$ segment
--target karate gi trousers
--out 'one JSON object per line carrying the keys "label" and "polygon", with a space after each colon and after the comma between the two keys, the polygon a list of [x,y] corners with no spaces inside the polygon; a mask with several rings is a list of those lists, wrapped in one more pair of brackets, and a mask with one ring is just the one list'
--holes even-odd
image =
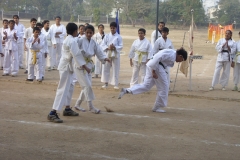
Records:
{"label": "karate gi trousers", "polygon": [[139,77],[139,73],[141,70],[141,76],[140,74],[141,82],[142,83],[143,83],[145,75],[146,75],[146,62],[141,62],[143,63],[139,64],[138,61],[133,61],[133,72],[130,84],[130,88],[131,87],[136,84],[138,84]]}
{"label": "karate gi trousers", "polygon": [[19,64],[18,59],[19,59],[18,55],[18,51],[17,50],[13,51],[5,50],[4,60],[3,69],[3,73],[5,74],[9,74],[11,73],[13,75],[17,75],[19,70]]}
{"label": "karate gi trousers", "polygon": [[[222,87],[226,87],[228,84],[230,74],[231,62],[229,61],[217,61],[216,63],[215,70],[212,82],[212,87],[213,87],[217,84],[219,83],[219,79],[220,81],[220,85],[221,83]],[[220,71],[223,69],[223,71],[220,79]]]}
{"label": "karate gi trousers", "polygon": [[146,75],[142,84],[137,84],[130,88],[128,88],[132,93],[133,95],[138,94],[140,94],[149,91],[155,84],[157,88],[157,95],[155,103],[153,107],[153,110],[159,109],[159,108],[168,106],[167,105],[168,99],[168,94],[169,88],[167,76],[168,78],[168,76],[166,72],[162,67],[157,67],[159,68],[155,71],[158,77],[158,79],[154,79],[152,75],[152,70],[151,68],[147,66],[146,73]]}
{"label": "karate gi trousers", "polygon": [[52,109],[57,110],[57,111],[61,110],[64,105],[70,105],[72,95],[73,91],[73,88],[71,88],[71,84],[73,80],[73,72],[71,72],[68,66],[67,66],[66,70],[59,70],[60,79],[58,84],[58,88],[57,89],[55,98]]}
{"label": "karate gi trousers", "polygon": [[32,54],[29,50],[29,57],[28,72],[28,79],[34,79],[34,75],[36,76],[36,80],[42,80],[42,56],[43,56],[41,52],[38,52],[37,55],[37,59],[36,64],[33,64],[32,61]]}
{"label": "karate gi trousers", "polygon": [[234,70],[234,81],[233,79],[235,86],[236,84],[237,86],[240,81],[240,63],[235,63]]}
{"label": "karate gi trousers", "polygon": [[18,56],[19,60],[18,58],[19,63],[19,67],[23,67],[23,63],[24,51],[24,43],[22,42],[18,43],[17,42],[18,50]]}
{"label": "karate gi trousers", "polygon": [[100,75],[101,73],[102,67],[101,66],[101,62],[97,57],[96,55],[95,58],[95,71],[94,71],[96,75]]}
{"label": "karate gi trousers", "polygon": [[52,53],[53,63],[55,67],[58,67],[62,54],[62,47],[63,43],[57,43],[56,46],[56,48],[52,48]]}
{"label": "karate gi trousers", "polygon": [[[50,68],[48,67],[52,68],[55,64],[54,63],[53,50],[54,47],[52,46],[48,46],[48,50],[49,52],[47,58],[47,67]],[[56,60],[56,57],[55,58]]]}
{"label": "karate gi trousers", "polygon": [[[120,64],[120,57],[118,58],[111,58],[111,62],[106,62],[106,63],[102,65],[102,71],[101,82],[106,83],[110,83],[111,85],[118,86],[119,82],[119,78]],[[112,67],[112,77],[110,80],[110,70]]]}

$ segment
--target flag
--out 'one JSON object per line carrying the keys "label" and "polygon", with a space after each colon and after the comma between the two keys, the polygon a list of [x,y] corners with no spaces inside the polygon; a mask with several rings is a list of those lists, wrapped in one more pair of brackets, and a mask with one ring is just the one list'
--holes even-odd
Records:
{"label": "flag", "polygon": [[119,16],[118,9],[116,13],[116,17],[117,29],[117,33],[120,34],[119,20]]}

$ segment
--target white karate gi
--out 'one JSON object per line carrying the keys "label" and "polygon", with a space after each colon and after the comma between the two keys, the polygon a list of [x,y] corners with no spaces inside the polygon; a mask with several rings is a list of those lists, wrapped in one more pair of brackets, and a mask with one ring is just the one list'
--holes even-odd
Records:
{"label": "white karate gi", "polygon": [[48,68],[53,68],[54,64],[53,57],[53,45],[56,45],[56,41],[55,36],[52,30],[53,29],[48,28],[50,29],[47,31],[43,28],[42,27],[41,33],[45,35],[47,39],[48,52],[47,65]]}
{"label": "white karate gi", "polygon": [[[107,57],[111,59],[111,62],[106,62],[106,63],[102,65],[102,71],[101,82],[108,83],[117,87],[119,82],[119,78],[120,62],[120,51],[121,51],[123,47],[123,43],[122,38],[117,32],[113,35],[112,33],[106,34],[101,44],[102,49],[105,53],[107,56]],[[108,48],[112,43],[115,46],[116,50],[114,51],[109,51],[107,50]],[[112,70],[113,69],[111,81],[110,80],[110,70],[112,66]]]}
{"label": "white karate gi", "polygon": [[[143,83],[144,78],[146,74],[146,66],[147,60],[151,59],[152,57],[152,51],[151,53],[152,48],[150,42],[145,38],[142,40],[138,39],[133,42],[129,55],[129,58],[133,60],[133,72],[130,84],[130,88],[131,87],[136,84],[138,84],[139,75],[140,69],[141,71],[141,83]],[[141,59],[141,62],[139,62],[139,59]]]}
{"label": "white karate gi", "polygon": [[[29,38],[33,35],[33,29],[34,28],[30,27],[26,29],[24,35],[24,37],[23,38],[27,40]],[[28,62],[29,54],[29,50],[28,48],[26,52],[25,50],[26,53],[25,58],[26,56],[25,60],[26,70],[28,70],[28,66],[29,60]]]}
{"label": "white karate gi", "polygon": [[234,59],[233,60],[235,63],[234,71],[233,76],[234,77],[233,81],[236,86],[237,86],[240,81],[240,41],[239,41],[237,42],[236,43],[236,55],[234,55]]}
{"label": "white karate gi", "polygon": [[61,32],[63,33],[59,35],[59,38],[55,37],[56,43],[56,48],[53,48],[53,52],[52,53],[54,54],[52,54],[54,66],[56,67],[60,64],[59,63],[62,53],[61,54],[62,50],[62,47],[64,39],[66,35],[66,27],[64,25],[60,24],[60,26],[57,26],[56,24],[52,24],[54,25],[51,25],[50,29],[52,30],[54,37],[55,35],[56,32]]}
{"label": "white karate gi", "polygon": [[[68,97],[72,95],[71,92],[72,92],[70,87],[71,87],[73,71],[73,68],[75,67],[80,68],[81,66],[86,64],[85,60],[84,60],[83,56],[78,47],[77,41],[76,40],[72,35],[68,35],[64,41],[63,40],[62,55],[58,68],[60,76],[60,79],[56,93],[56,94],[52,109],[57,110],[57,111],[61,110],[64,105],[69,104],[70,106],[71,97]],[[73,64],[72,63],[74,60],[74,67]]]}
{"label": "white karate gi", "polygon": [[18,41],[17,39],[18,51],[19,63],[19,67],[23,68],[21,67],[23,67],[23,62],[24,46],[24,41],[23,36],[24,38],[25,29],[24,25],[20,23],[17,24],[15,23],[14,29],[18,30],[17,31]]}
{"label": "white karate gi", "polygon": [[[90,69],[92,69],[94,66],[93,62],[91,59],[95,54],[104,65],[105,61],[104,61],[107,57],[103,52],[100,46],[92,39],[90,41],[85,37],[82,38],[78,40],[78,44],[79,48],[83,54],[83,56],[86,62],[86,66]],[[81,102],[84,101],[89,101],[87,102],[94,100],[95,98],[91,85],[92,85],[92,80],[91,73],[88,74],[86,71],[80,68],[78,68],[74,67],[74,72],[76,75],[78,82],[79,82],[82,89],[81,93],[77,101],[75,106],[79,106],[80,107]]]}
{"label": "white karate gi", "polygon": [[[100,75],[101,73],[101,71],[102,69],[100,60],[96,57],[98,56],[95,56],[95,73],[94,71],[95,75]],[[99,32],[93,36],[93,40],[95,40],[100,46],[102,41],[103,41],[103,38],[104,34],[103,37]]]}
{"label": "white karate gi", "polygon": [[49,55],[48,52],[49,54],[48,45],[47,38],[41,31],[39,37],[41,40],[42,42],[43,40],[44,46],[41,50],[42,56],[42,62],[41,66],[42,66],[41,72],[41,76],[44,77],[45,75],[46,61],[45,54],[46,52],[48,56]]}
{"label": "white karate gi", "polygon": [[151,44],[153,49],[155,42],[159,37],[160,39],[161,35],[161,34],[158,30],[158,38],[156,39],[156,30],[154,30],[151,35]]}
{"label": "white karate gi", "polygon": [[228,46],[231,48],[231,52],[227,53],[229,52],[222,51],[224,50],[228,50],[226,46],[222,47],[226,42],[225,38],[223,38],[219,40],[216,46],[216,49],[218,53],[218,55],[216,63],[215,70],[212,82],[212,87],[219,83],[220,72],[222,68],[223,70],[220,80],[220,85],[221,83],[222,87],[226,87],[228,84],[230,72],[231,63],[234,57],[234,55],[236,51],[236,45],[234,41],[233,40],[229,40],[228,42]]}
{"label": "white karate gi", "polygon": [[[40,39],[40,43],[36,42],[33,44],[32,44],[34,40],[33,34],[31,37],[27,39],[26,44],[26,45],[29,50],[29,55],[28,62],[29,60],[28,69],[28,79],[34,79],[34,75],[36,75],[36,80],[42,80],[42,59],[43,53],[42,53],[45,47],[45,44],[42,38],[38,37]],[[33,64],[33,55],[32,51],[39,51],[36,53],[36,57],[37,59],[36,64]],[[36,66],[36,71],[34,71],[34,69]]]}
{"label": "white karate gi", "polygon": [[[141,93],[149,91],[155,84],[157,88],[157,95],[155,103],[153,109],[155,111],[161,107],[165,107],[167,106],[168,98],[168,90],[169,90],[166,70],[163,68],[169,67],[173,67],[174,63],[176,59],[176,51],[172,49],[167,49],[159,51],[157,54],[156,53],[153,57],[146,65],[147,65],[147,69],[143,84],[137,84],[132,87],[127,89],[127,90],[131,90],[132,94],[141,94]],[[152,75],[152,70],[156,70],[155,71],[158,77],[158,79],[154,79]],[[164,67],[158,63],[161,62],[164,66]]]}
{"label": "white karate gi", "polygon": [[[158,38],[154,44],[154,46],[152,50],[152,55],[154,55],[160,51],[158,50],[169,49],[174,49],[174,47],[170,39],[168,38],[167,37],[166,41],[162,38],[164,37],[159,37],[161,38]],[[168,81],[170,86],[170,67],[167,67],[168,77]]]}
{"label": "white karate gi", "polygon": [[[2,39],[3,41],[2,37],[3,39],[2,32],[0,29],[0,53],[3,53],[4,55],[4,49],[2,43]],[[3,56],[2,58],[0,54],[0,67],[1,69],[3,66],[4,58]]]}
{"label": "white karate gi", "polygon": [[17,41],[14,37],[14,33],[18,34],[17,33],[17,30],[13,29],[14,30],[10,30],[10,28],[6,29],[5,28],[4,32],[7,32],[7,39],[5,41],[5,54],[4,58],[3,73],[6,74],[10,74],[10,73],[15,76],[18,74],[19,68],[19,64],[18,59],[19,61],[18,52],[18,46]]}

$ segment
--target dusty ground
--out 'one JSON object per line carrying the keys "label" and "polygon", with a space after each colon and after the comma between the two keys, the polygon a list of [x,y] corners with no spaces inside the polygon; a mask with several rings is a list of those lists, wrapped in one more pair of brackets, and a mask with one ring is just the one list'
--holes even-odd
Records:
{"label": "dusty ground", "polygon": [[[53,101],[59,77],[57,71],[46,72],[46,79],[42,84],[25,82],[26,75],[23,74],[24,70],[20,70],[19,77],[0,77],[0,95],[1,99],[0,104],[1,108],[0,117],[0,160],[9,160],[58,159],[76,159],[93,160],[91,159],[110,160],[153,160],[157,159],[178,160],[187,159],[191,160],[208,159],[224,160],[229,159],[239,159],[240,155],[240,123],[239,119],[240,111],[239,105],[240,99],[239,97],[240,93],[230,91],[233,85],[231,76],[228,90],[224,92],[220,90],[220,85],[214,92],[209,92],[208,89],[211,83],[216,57],[216,53],[213,45],[205,43],[207,30],[199,30],[195,35],[195,45],[194,43],[195,54],[204,55],[204,60],[195,60],[193,66],[193,74],[192,87],[193,91],[188,90],[188,80],[180,72],[176,86],[176,92],[171,93],[169,97],[169,103],[166,114],[160,114],[151,112],[155,97],[156,92],[155,88],[145,94],[133,96],[132,95],[126,96],[121,100],[117,99],[118,91],[114,91],[111,86],[108,90],[100,90],[101,84],[99,79],[93,79],[93,86],[96,97],[94,105],[103,111],[99,116],[88,112],[83,113],[81,112],[79,117],[63,117],[61,112],[60,117],[64,120],[64,124],[56,124],[48,122],[46,118],[51,108]],[[129,61],[127,55],[121,55],[120,87],[128,87],[132,71],[129,65]],[[136,29],[126,27],[122,29],[122,34],[124,41],[124,47],[123,51],[127,53],[131,44],[136,37],[135,32],[137,33]],[[169,36],[172,40],[176,48],[181,46],[184,31],[178,30],[170,32]],[[72,104],[73,106],[80,92],[79,86],[76,86],[73,98]],[[171,71],[171,79],[174,80],[177,68],[177,63]],[[111,113],[105,112],[104,105],[115,111]],[[84,108],[87,108],[86,104],[82,104]],[[147,38],[150,34],[150,31],[148,31]],[[187,48],[187,41],[185,45]]]}

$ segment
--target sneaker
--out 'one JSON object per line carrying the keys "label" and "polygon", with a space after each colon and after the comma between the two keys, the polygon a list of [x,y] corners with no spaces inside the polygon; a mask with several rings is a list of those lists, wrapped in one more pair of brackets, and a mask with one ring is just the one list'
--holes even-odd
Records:
{"label": "sneaker", "polygon": [[124,88],[122,88],[120,93],[119,94],[118,100],[119,99],[121,99],[123,95],[127,93],[127,90]]}
{"label": "sneaker", "polygon": [[101,87],[105,89],[109,86],[107,84],[106,84]]}
{"label": "sneaker", "polygon": [[48,71],[51,71],[53,69],[50,67],[48,67]]}
{"label": "sneaker", "polygon": [[76,112],[71,109],[70,109],[66,111],[66,109],[64,109],[63,114],[63,116],[79,116],[79,113]]}
{"label": "sneaker", "polygon": [[13,77],[17,77],[17,75],[15,74],[10,75]]}
{"label": "sneaker", "polygon": [[166,111],[160,108],[156,109],[151,110],[154,112],[161,113],[166,113]]}
{"label": "sneaker", "polygon": [[33,79],[26,79],[26,81],[33,81]]}
{"label": "sneaker", "polygon": [[55,65],[53,68],[52,66],[52,70],[56,70],[56,69]]}
{"label": "sneaker", "polygon": [[222,91],[226,91],[225,86],[224,88],[223,86]]}
{"label": "sneaker", "polygon": [[119,90],[119,87],[118,86],[114,86],[115,91],[116,90]]}
{"label": "sneaker", "polygon": [[9,74],[7,73],[3,73],[2,76],[9,76]]}
{"label": "sneaker", "polygon": [[96,114],[99,114],[101,110],[98,109],[94,107],[90,107],[92,108],[89,108],[89,111]]}
{"label": "sneaker", "polygon": [[87,111],[79,106],[74,106],[75,109],[80,111],[84,112]]}
{"label": "sneaker", "polygon": [[62,122],[64,121],[59,118],[57,113],[56,113],[53,115],[48,114],[47,119],[52,122],[57,123],[64,123]]}
{"label": "sneaker", "polygon": [[238,91],[238,87],[236,86],[231,90],[234,91]]}
{"label": "sneaker", "polygon": [[209,91],[213,91],[214,89],[214,87],[210,87],[209,90]]}
{"label": "sneaker", "polygon": [[24,67],[23,66],[19,66],[19,69],[24,69]]}
{"label": "sneaker", "polygon": [[28,70],[27,69],[24,73],[24,74],[28,74]]}
{"label": "sneaker", "polygon": [[42,79],[40,79],[36,81],[41,82],[42,82]]}

